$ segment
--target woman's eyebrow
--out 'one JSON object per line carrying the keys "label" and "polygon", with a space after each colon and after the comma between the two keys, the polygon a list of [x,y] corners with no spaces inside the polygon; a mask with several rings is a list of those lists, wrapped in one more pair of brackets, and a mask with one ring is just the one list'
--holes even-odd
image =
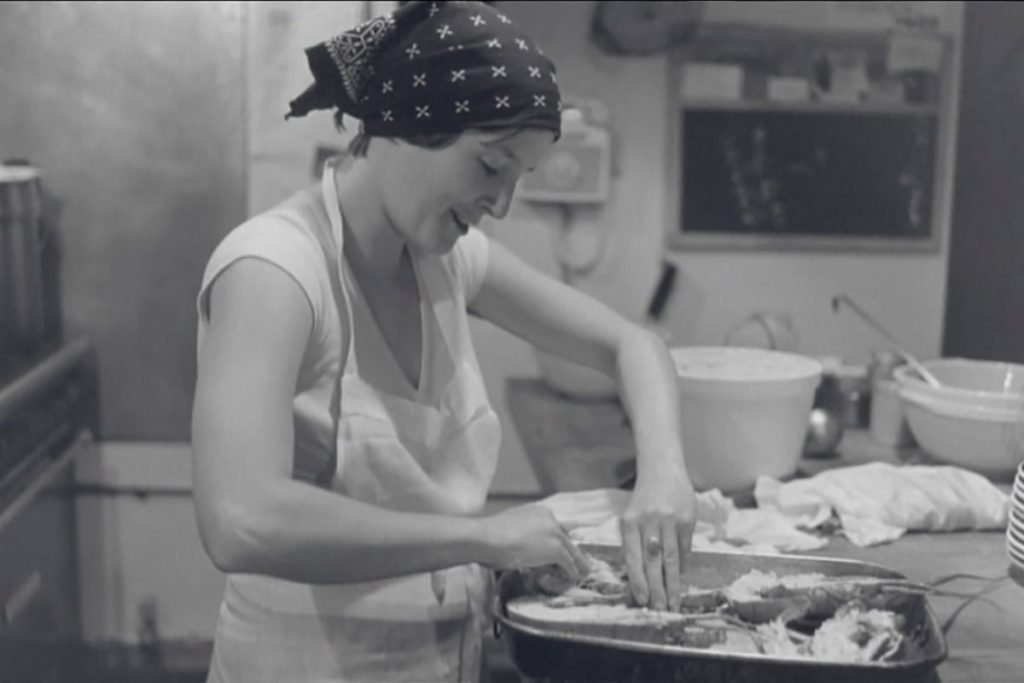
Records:
{"label": "woman's eyebrow", "polygon": [[515,152],[505,144],[503,140],[495,140],[491,141],[485,141],[480,144],[490,149],[499,149],[521,166],[523,166],[522,161]]}

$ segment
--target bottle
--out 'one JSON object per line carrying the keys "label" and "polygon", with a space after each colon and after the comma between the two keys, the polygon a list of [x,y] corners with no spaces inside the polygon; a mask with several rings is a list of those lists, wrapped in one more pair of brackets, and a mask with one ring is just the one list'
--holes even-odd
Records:
{"label": "bottle", "polygon": [[903,403],[899,390],[899,385],[893,374],[896,368],[903,364],[902,358],[889,349],[877,349],[873,354],[869,375],[871,379],[871,397],[869,431],[874,441],[880,444],[896,448],[902,448],[912,445],[914,441],[905,417]]}

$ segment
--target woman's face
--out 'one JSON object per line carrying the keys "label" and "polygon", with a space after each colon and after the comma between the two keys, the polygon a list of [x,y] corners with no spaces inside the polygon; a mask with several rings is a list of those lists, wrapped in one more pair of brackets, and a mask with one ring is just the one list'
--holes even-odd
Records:
{"label": "woman's face", "polygon": [[385,186],[385,210],[393,226],[413,248],[432,253],[447,253],[459,238],[467,233],[469,225],[477,225],[486,214],[497,219],[506,216],[519,176],[535,167],[555,139],[553,132],[537,129],[516,131],[466,131],[452,145],[439,149],[426,149],[400,142],[384,145],[386,161],[381,179]]}

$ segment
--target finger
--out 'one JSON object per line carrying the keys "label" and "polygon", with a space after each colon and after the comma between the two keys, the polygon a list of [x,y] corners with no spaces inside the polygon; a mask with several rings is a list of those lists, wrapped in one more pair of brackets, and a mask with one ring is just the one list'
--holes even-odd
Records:
{"label": "finger", "polygon": [[567,533],[564,538],[564,544],[571,557],[580,578],[590,572],[590,564],[586,556],[576,545]]}
{"label": "finger", "polygon": [[676,531],[680,553],[680,574],[686,572],[687,557],[692,551],[692,536],[694,529],[694,524],[691,522],[686,524],[681,524],[676,526]]}
{"label": "finger", "polygon": [[620,523],[628,582],[634,600],[638,606],[648,606],[649,594],[644,565],[639,528],[636,523],[622,519]]}
{"label": "finger", "polygon": [[642,537],[646,551],[644,557],[645,573],[650,594],[649,607],[658,610],[665,610],[667,606],[667,598],[665,590],[663,559],[664,553],[662,545],[660,525],[653,523],[644,526]]}
{"label": "finger", "polygon": [[561,527],[557,527],[557,531],[554,532],[555,539],[549,539],[549,541],[554,541],[554,545],[548,545],[545,554],[549,554],[549,561],[557,567],[564,580],[571,585],[576,583],[579,578],[579,574],[575,561],[567,547],[566,535]]}
{"label": "finger", "polygon": [[562,533],[559,537],[559,547],[557,551],[557,562],[562,569],[572,581],[574,583],[578,582],[582,574],[580,570],[576,552],[570,540]]}
{"label": "finger", "polygon": [[681,554],[678,541],[677,526],[674,520],[666,520],[661,523],[661,533],[663,541],[663,570],[668,609],[678,611],[682,589],[681,582]]}

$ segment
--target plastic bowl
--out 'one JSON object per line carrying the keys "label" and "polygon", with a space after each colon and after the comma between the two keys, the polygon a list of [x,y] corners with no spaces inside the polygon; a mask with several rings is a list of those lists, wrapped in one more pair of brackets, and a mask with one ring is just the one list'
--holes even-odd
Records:
{"label": "plastic bowl", "polygon": [[909,366],[898,368],[895,373],[911,433],[923,450],[939,461],[969,469],[1000,481],[1012,480],[1024,456],[1024,396],[1021,392],[1024,375],[1024,366],[1007,363],[961,359],[941,359],[923,363],[945,386],[931,387],[918,378]]}
{"label": "plastic bowl", "polygon": [[1021,397],[1024,392],[1024,365],[1011,363],[957,358],[931,359],[922,363],[941,383],[942,387],[933,387],[920,378],[909,364],[895,369],[895,376],[902,387],[923,397],[945,402],[950,401],[983,409],[1013,411],[1019,411]]}
{"label": "plastic bowl", "polygon": [[784,352],[734,347],[678,347],[671,350],[677,376],[684,452],[693,484],[698,490],[719,489],[725,492],[738,492],[753,486],[759,476],[786,477],[794,473],[802,452],[815,392],[822,374],[822,365],[816,360]]}
{"label": "plastic bowl", "polygon": [[1006,537],[1006,541],[1008,548],[1024,559],[1024,541],[1019,540],[1008,531]]}
{"label": "plastic bowl", "polygon": [[1018,543],[1024,546],[1024,520],[1020,520],[1012,512],[1009,516],[1007,527],[1007,533],[1011,535]]}
{"label": "plastic bowl", "polygon": [[1010,546],[1008,541],[1006,545],[1007,554],[1014,564],[1024,570],[1024,551],[1019,551]]}
{"label": "plastic bowl", "polygon": [[1019,510],[1012,506],[1008,514],[1008,527],[1011,528],[1024,540],[1024,510]]}

